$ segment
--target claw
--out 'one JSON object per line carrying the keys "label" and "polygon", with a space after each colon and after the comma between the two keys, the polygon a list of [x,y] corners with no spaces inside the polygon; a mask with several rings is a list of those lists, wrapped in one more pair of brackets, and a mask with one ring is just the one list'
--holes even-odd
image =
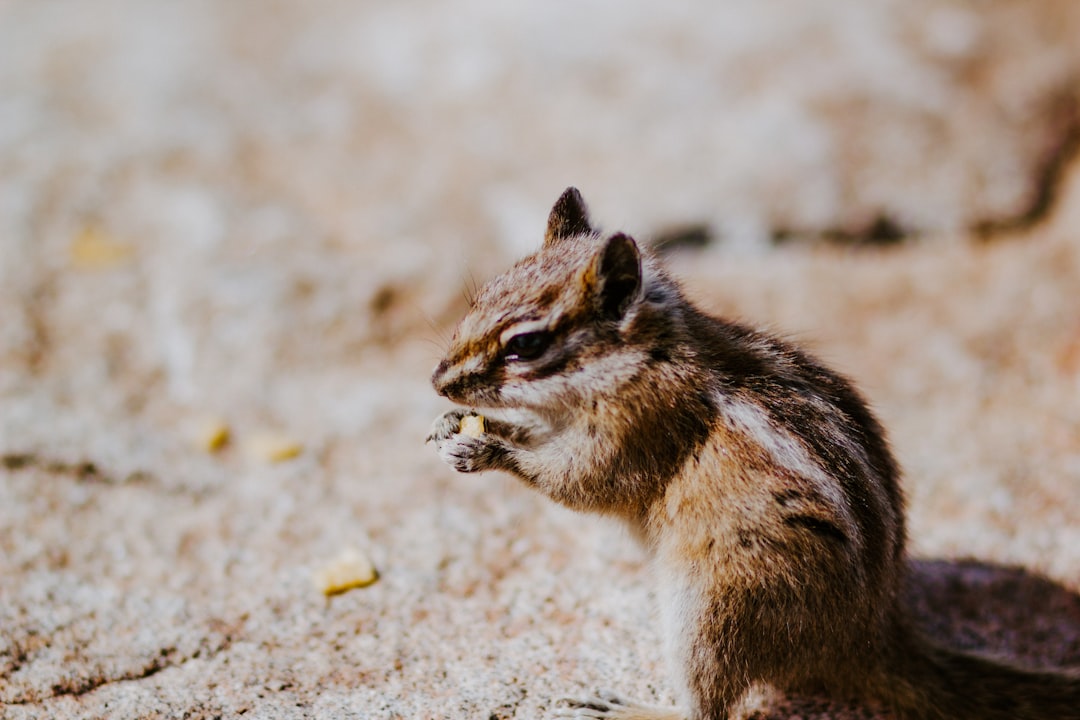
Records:
{"label": "claw", "polygon": [[470,413],[470,411],[460,408],[456,408],[441,415],[433,421],[430,431],[425,441],[426,442],[445,440],[457,433],[459,429],[461,418]]}
{"label": "claw", "polygon": [[557,708],[553,716],[557,718],[565,718],[569,720],[600,720],[613,717],[612,713],[626,706],[612,693],[601,692],[596,696],[581,699],[573,698],[562,698],[556,701],[564,707]]}
{"label": "claw", "polygon": [[564,705],[554,709],[552,717],[570,720],[666,720],[685,719],[685,715],[676,708],[660,708],[642,705],[625,699],[618,694],[608,690],[599,690],[596,695],[583,699],[563,698],[556,701],[556,705]]}

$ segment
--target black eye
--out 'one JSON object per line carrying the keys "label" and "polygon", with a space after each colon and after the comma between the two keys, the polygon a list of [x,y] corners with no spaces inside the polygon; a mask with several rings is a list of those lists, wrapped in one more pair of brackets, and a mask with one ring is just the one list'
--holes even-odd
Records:
{"label": "black eye", "polygon": [[546,331],[535,331],[518,334],[510,338],[505,347],[505,356],[507,360],[519,360],[526,361],[533,360],[541,356],[547,349],[551,342],[551,334]]}

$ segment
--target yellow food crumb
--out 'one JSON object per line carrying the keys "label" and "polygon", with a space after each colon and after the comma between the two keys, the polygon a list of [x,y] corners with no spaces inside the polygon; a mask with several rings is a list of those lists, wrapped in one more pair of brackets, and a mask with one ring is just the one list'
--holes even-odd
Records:
{"label": "yellow food crumb", "polygon": [[69,250],[72,263],[77,267],[83,269],[104,269],[116,266],[127,260],[132,255],[132,249],[129,245],[120,242],[110,237],[100,230],[94,227],[87,227],[77,234],[70,246]]}
{"label": "yellow food crumb", "polygon": [[259,459],[271,462],[280,462],[295,458],[303,452],[303,444],[294,439],[282,434],[271,432],[257,433],[246,441],[246,447],[251,455]]}
{"label": "yellow food crumb", "polygon": [[462,418],[459,425],[459,432],[470,437],[479,438],[485,433],[486,429],[484,416],[480,415],[469,415]]}
{"label": "yellow food crumb", "polygon": [[221,450],[228,442],[230,438],[230,430],[228,425],[222,420],[218,418],[206,418],[200,421],[195,431],[195,436],[198,446],[205,451],[212,453]]}
{"label": "yellow food crumb", "polygon": [[351,546],[345,548],[336,558],[322,567],[315,573],[314,578],[316,585],[325,595],[329,596],[345,592],[351,589],[364,587],[373,584],[378,578],[378,574],[370,560],[356,548]]}

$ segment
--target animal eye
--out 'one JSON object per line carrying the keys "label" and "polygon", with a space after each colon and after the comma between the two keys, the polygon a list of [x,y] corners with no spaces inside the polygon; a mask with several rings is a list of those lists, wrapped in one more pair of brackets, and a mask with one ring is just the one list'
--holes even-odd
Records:
{"label": "animal eye", "polygon": [[533,360],[541,356],[547,349],[551,342],[551,334],[545,330],[516,334],[508,340],[505,347],[506,360],[519,360],[526,361]]}

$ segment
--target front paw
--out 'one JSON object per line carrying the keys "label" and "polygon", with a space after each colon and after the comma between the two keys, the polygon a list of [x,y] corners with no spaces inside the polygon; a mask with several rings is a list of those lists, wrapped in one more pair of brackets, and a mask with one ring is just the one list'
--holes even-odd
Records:
{"label": "front paw", "polygon": [[495,435],[481,430],[479,436],[462,428],[463,419],[477,416],[474,411],[463,409],[453,409],[436,419],[427,440],[434,443],[441,459],[459,472],[468,473],[494,469],[507,469],[507,458],[510,451],[506,441]]}
{"label": "front paw", "polygon": [[459,433],[455,433],[448,438],[435,440],[436,448],[442,460],[459,472],[469,473],[503,468],[507,449],[501,440],[489,435],[478,438]]}
{"label": "front paw", "polygon": [[461,421],[465,417],[477,414],[473,411],[462,408],[456,408],[445,413],[436,419],[433,423],[426,441],[438,443],[447,440],[460,432]]}

